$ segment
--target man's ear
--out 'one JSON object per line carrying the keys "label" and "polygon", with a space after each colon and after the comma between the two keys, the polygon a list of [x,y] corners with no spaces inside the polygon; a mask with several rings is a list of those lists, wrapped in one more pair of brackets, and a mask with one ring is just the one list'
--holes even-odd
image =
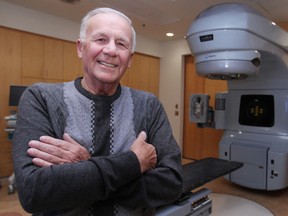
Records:
{"label": "man's ear", "polygon": [[132,60],[132,58],[134,54],[135,53],[131,53],[130,58],[128,65],[128,68],[130,68]]}
{"label": "man's ear", "polygon": [[83,45],[81,39],[79,39],[76,41],[77,53],[78,57],[81,58],[82,58],[82,47]]}

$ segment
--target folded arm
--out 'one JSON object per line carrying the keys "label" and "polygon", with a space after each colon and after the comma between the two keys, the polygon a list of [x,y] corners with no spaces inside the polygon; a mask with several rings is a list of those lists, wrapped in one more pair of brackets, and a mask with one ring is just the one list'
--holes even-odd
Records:
{"label": "folded arm", "polygon": [[[148,138],[149,142],[153,143],[153,145],[157,150],[157,154],[158,163],[153,162],[153,156],[149,161],[142,148],[146,145],[151,147],[151,145],[145,142],[147,136],[141,138],[141,132],[131,147],[130,149],[136,154],[140,164],[142,176],[131,181],[115,190],[110,197],[116,200],[120,203],[126,206],[137,207],[145,207],[149,206],[156,207],[175,201],[181,194],[182,185],[181,154],[179,147],[172,136],[172,132],[167,119],[160,106],[158,113],[156,112],[154,117],[155,121],[151,121],[152,125]],[[62,161],[69,162],[73,162],[75,161],[63,158],[58,158],[60,160],[52,163],[61,165]],[[79,156],[75,158],[81,158],[81,147],[79,144]],[[55,139],[55,146],[62,142]],[[145,166],[145,162],[148,162],[144,171],[142,167]],[[70,145],[66,147],[62,146],[65,150],[69,148]],[[29,154],[33,157],[40,157],[36,155]],[[29,143],[30,147],[36,147],[31,145]],[[61,153],[61,157],[65,155]]]}
{"label": "folded arm", "polygon": [[[117,153],[107,156],[91,157],[87,153],[87,151],[77,144],[66,135],[64,135],[63,127],[59,127],[64,123],[59,116],[63,115],[57,107],[47,107],[54,104],[58,104],[57,97],[50,96],[48,92],[39,91],[33,87],[33,89],[28,88],[22,96],[18,110],[17,124],[13,139],[13,160],[18,192],[20,201],[24,209],[29,212],[36,212],[51,211],[59,209],[72,208],[94,203],[98,201],[107,199],[120,187],[136,179],[141,177],[141,172],[139,160],[136,154],[132,151]],[[42,142],[52,137],[56,137],[52,142],[59,141],[53,148],[53,160],[50,153],[46,159],[43,155],[33,159],[30,155],[46,152],[41,150],[34,148]],[[49,99],[49,104],[43,96],[45,93]],[[68,143],[72,144],[68,149],[64,146]],[[60,160],[61,154],[66,156]],[[31,144],[30,140],[34,140]],[[72,150],[69,148],[73,146]]]}

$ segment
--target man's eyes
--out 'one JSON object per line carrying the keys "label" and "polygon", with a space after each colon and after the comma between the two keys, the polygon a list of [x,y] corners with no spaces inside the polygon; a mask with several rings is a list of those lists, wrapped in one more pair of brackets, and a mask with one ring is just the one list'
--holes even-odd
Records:
{"label": "man's eyes", "polygon": [[95,39],[92,39],[93,42],[104,42],[108,41],[104,38],[99,38]]}
{"label": "man's eyes", "polygon": [[125,43],[121,42],[118,42],[117,45],[123,47],[124,48],[128,48],[128,47]]}
{"label": "man's eyes", "polygon": [[[110,42],[109,41],[109,40],[105,38],[94,38],[96,39],[92,39],[91,41],[97,43],[102,43],[102,44]],[[115,43],[117,47],[128,49],[129,46],[127,45],[128,44],[122,41],[116,41]]]}

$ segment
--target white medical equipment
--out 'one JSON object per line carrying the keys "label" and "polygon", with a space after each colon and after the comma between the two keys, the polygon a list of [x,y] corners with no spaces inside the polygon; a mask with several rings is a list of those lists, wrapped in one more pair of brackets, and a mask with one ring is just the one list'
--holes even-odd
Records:
{"label": "white medical equipment", "polygon": [[243,162],[243,167],[229,174],[225,178],[240,185],[250,188],[265,190],[276,190],[286,188],[288,184],[288,63],[288,33],[254,9],[243,4],[237,3],[228,3],[210,7],[199,14],[192,24],[186,37],[191,51],[195,58],[197,74],[210,79],[219,79],[227,81],[228,88],[227,92],[217,93],[215,97],[215,103],[214,110],[209,104],[209,95],[201,94],[195,94],[191,96],[190,105],[190,120],[202,127],[212,127],[218,129],[224,129],[224,134],[219,145],[219,157],[223,159]]}
{"label": "white medical equipment", "polygon": [[[251,188],[265,190],[278,190],[288,186],[288,58],[288,34],[274,23],[263,16],[257,11],[244,4],[236,3],[214,5],[200,13],[191,25],[186,38],[196,63],[196,70],[199,75],[211,79],[217,79],[226,80],[228,85],[228,92],[216,93],[214,110],[209,104],[210,96],[205,94],[192,94],[190,100],[190,121],[196,123],[200,127],[212,127],[216,129],[224,129],[224,134],[220,142],[219,151],[220,160],[206,159],[183,166],[184,176],[184,187],[205,179],[209,181],[227,173],[225,177],[229,180],[240,185]],[[211,214],[213,201],[209,198],[210,190],[205,188],[187,195],[187,199],[158,209],[155,216],[206,216]],[[227,167],[225,173],[221,168]],[[196,183],[192,188],[198,188]],[[214,176],[211,180],[208,176]]]}

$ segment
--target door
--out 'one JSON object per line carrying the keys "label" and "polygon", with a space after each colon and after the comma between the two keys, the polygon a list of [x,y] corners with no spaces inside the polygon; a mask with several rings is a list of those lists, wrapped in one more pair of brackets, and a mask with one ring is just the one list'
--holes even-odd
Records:
{"label": "door", "polygon": [[210,95],[210,106],[214,106],[215,93],[218,92],[226,91],[227,87],[226,81],[211,80],[198,76],[196,73],[194,61],[194,57],[190,55],[185,56],[184,87],[184,110],[183,143],[183,156],[184,158],[196,160],[209,157],[218,157],[218,144],[220,140],[224,130],[218,130],[211,128],[198,128],[197,125],[189,120],[189,99],[191,94],[198,93],[204,93]]}

